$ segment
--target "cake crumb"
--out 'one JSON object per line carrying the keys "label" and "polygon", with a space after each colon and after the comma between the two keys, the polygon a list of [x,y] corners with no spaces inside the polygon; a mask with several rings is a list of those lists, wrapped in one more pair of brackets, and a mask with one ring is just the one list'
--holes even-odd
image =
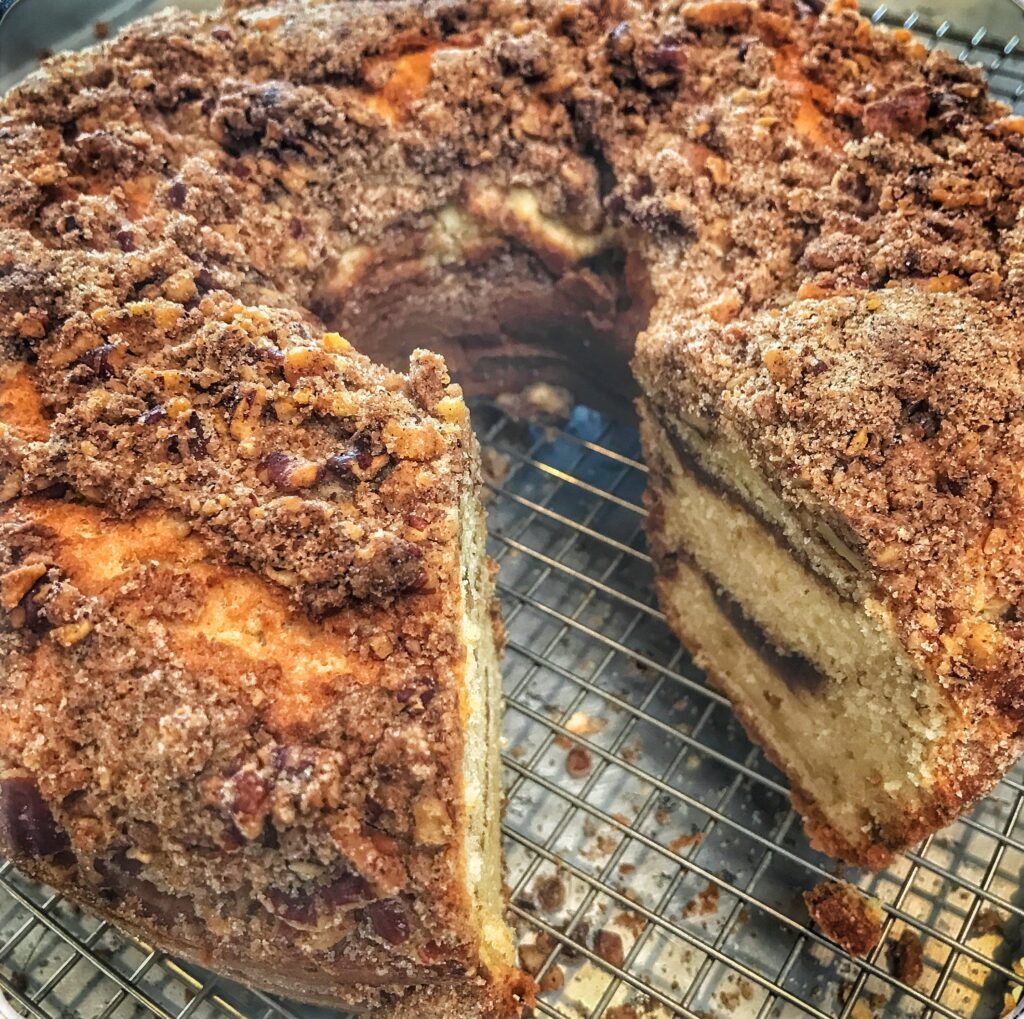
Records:
{"label": "cake crumb", "polygon": [[1005,919],[995,908],[989,907],[980,911],[975,918],[970,930],[970,938],[980,937],[1001,931]]}
{"label": "cake crumb", "polygon": [[565,982],[564,973],[561,967],[557,965],[553,965],[544,975],[540,980],[538,986],[542,992],[551,992],[559,990],[563,987]]}
{"label": "cake crumb", "polygon": [[481,467],[484,479],[489,484],[500,487],[509,476],[511,460],[509,456],[490,446],[482,446],[480,451]]}
{"label": "cake crumb", "polygon": [[608,725],[605,719],[593,717],[582,712],[576,711],[566,724],[566,729],[576,735],[587,736],[599,733]]}
{"label": "cake crumb", "polygon": [[621,968],[624,962],[625,954],[621,937],[616,932],[601,928],[594,936],[594,950],[597,955],[611,966]]}
{"label": "cake crumb", "polygon": [[919,937],[916,932],[908,928],[903,931],[898,939],[889,945],[889,956],[890,968],[896,978],[909,986],[915,986],[923,974],[923,947]]}
{"label": "cake crumb", "polygon": [[669,845],[669,849],[674,853],[678,853],[683,849],[693,845],[699,845],[703,839],[703,832],[695,832],[688,835],[682,835],[672,841]]}
{"label": "cake crumb", "polygon": [[543,382],[538,382],[517,393],[507,393],[499,395],[496,400],[497,406],[512,417],[542,424],[557,424],[566,421],[571,414],[574,400],[569,390]]}
{"label": "cake crumb", "polygon": [[866,956],[880,942],[883,912],[877,900],[868,898],[853,886],[844,882],[827,881],[804,893],[803,897],[812,920],[817,923],[825,935],[851,955]]}
{"label": "cake crumb", "polygon": [[566,755],[566,770],[571,777],[578,779],[586,777],[591,772],[592,762],[590,754],[584,747],[574,746]]}
{"label": "cake crumb", "polygon": [[643,934],[648,922],[645,917],[637,913],[619,912],[614,916],[614,921],[617,925],[630,931],[634,936],[638,937]]}
{"label": "cake crumb", "polygon": [[556,912],[565,904],[566,892],[562,879],[557,874],[542,879],[536,884],[535,892],[541,907],[548,912]]}
{"label": "cake crumb", "polygon": [[110,33],[110,25],[108,21],[99,20],[94,23],[93,29],[95,38],[99,40],[104,40],[108,38]]}
{"label": "cake crumb", "polygon": [[710,882],[696,897],[685,905],[683,912],[684,917],[691,917],[697,915],[708,915],[717,912],[719,903],[720,888],[716,885]]}

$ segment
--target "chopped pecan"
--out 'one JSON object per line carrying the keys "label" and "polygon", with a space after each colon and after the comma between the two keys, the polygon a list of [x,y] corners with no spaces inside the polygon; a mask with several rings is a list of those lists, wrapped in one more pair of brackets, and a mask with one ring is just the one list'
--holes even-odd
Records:
{"label": "chopped pecan", "polygon": [[922,86],[907,86],[884,98],[869,104],[865,107],[863,118],[864,130],[869,134],[877,133],[891,137],[903,133],[917,135],[926,128],[930,100],[927,90]]}
{"label": "chopped pecan", "polygon": [[294,457],[279,451],[268,454],[263,460],[258,470],[258,474],[263,481],[282,491],[294,492],[313,487],[321,479],[321,469],[317,464],[299,457]]}
{"label": "chopped pecan", "polygon": [[25,596],[47,572],[47,566],[43,563],[33,563],[19,566],[0,577],[0,604],[8,611],[14,610]]}
{"label": "chopped pecan", "polygon": [[378,936],[393,945],[400,945],[407,941],[411,933],[408,916],[404,905],[399,898],[379,900],[368,905],[365,910],[371,927]]}

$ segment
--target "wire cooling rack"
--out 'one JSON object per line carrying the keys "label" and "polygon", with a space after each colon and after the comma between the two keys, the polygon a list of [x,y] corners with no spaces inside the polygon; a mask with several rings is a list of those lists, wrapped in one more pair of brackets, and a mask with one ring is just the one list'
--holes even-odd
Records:
{"label": "wire cooling rack", "polygon": [[[507,704],[503,755],[508,805],[504,828],[511,919],[518,929],[525,962],[545,989],[537,1011],[555,1019],[666,1019],[673,1017],[864,1019],[875,1016],[995,1017],[1024,985],[1014,962],[1023,954],[1024,766],[1019,766],[972,812],[879,875],[844,874],[883,904],[885,915],[883,941],[866,960],[850,959],[809,923],[800,893],[837,872],[835,862],[810,850],[779,774],[748,740],[722,697],[710,688],[671,635],[653,598],[651,567],[642,536],[644,471],[635,431],[578,406],[562,429],[523,425],[489,404],[475,407],[475,423],[489,453],[491,552],[502,565],[499,586],[509,637],[504,676]],[[48,1019],[324,1019],[334,1013],[280,1002],[176,961],[98,921],[0,861],[0,989],[22,1014]],[[948,23],[926,25],[914,15],[902,22],[932,42],[984,66],[996,93],[1019,108],[1024,97],[1024,59],[1018,38],[996,43],[983,28],[967,36]],[[895,975],[891,947],[909,929],[923,947],[923,973],[912,987]],[[886,8],[876,9],[875,21],[894,23]]]}

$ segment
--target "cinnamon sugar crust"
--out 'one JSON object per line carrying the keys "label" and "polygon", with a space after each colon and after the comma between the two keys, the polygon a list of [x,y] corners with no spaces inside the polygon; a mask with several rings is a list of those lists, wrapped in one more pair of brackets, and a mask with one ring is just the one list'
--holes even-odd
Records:
{"label": "cinnamon sugar crust", "polygon": [[[826,518],[857,561],[923,676],[994,733],[990,758],[962,762],[950,733],[943,817],[981,793],[1019,749],[1021,714],[1020,426],[1019,245],[1023,124],[987,97],[978,74],[898,33],[876,32],[843,2],[708,0],[702,3],[230,2],[216,15],[159,14],[93,51],[54,58],[0,105],[0,556],[2,786],[16,817],[0,834],[21,865],[151,937],[174,921],[177,950],[296,996],[377,1006],[401,985],[515,982],[472,920],[460,850],[464,635],[452,592],[460,590],[459,508],[477,483],[475,448],[461,395],[439,355],[411,350],[427,338],[474,388],[543,374],[562,382],[585,362],[613,388],[638,330],[635,374],[651,405],[742,445],[789,505]],[[555,345],[546,309],[557,310],[574,329]]]}

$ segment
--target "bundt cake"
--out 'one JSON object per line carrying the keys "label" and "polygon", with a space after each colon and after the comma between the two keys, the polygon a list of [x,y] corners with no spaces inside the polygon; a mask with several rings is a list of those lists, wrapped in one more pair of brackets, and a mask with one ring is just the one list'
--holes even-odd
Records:
{"label": "bundt cake", "polygon": [[23,869],[161,946],[248,982],[306,1000],[454,1019],[514,1015],[529,997],[500,914],[497,644],[474,443],[463,396],[547,380],[614,407],[635,394],[650,471],[648,532],[667,618],[789,779],[813,840],[833,854],[873,867],[949,820],[987,790],[1023,749],[1022,366],[1020,225],[1024,122],[988,99],[978,73],[862,21],[847,0],[430,0],[231,0],[213,16],[161,13],[89,53],[56,56],[0,104],[0,848]]}

